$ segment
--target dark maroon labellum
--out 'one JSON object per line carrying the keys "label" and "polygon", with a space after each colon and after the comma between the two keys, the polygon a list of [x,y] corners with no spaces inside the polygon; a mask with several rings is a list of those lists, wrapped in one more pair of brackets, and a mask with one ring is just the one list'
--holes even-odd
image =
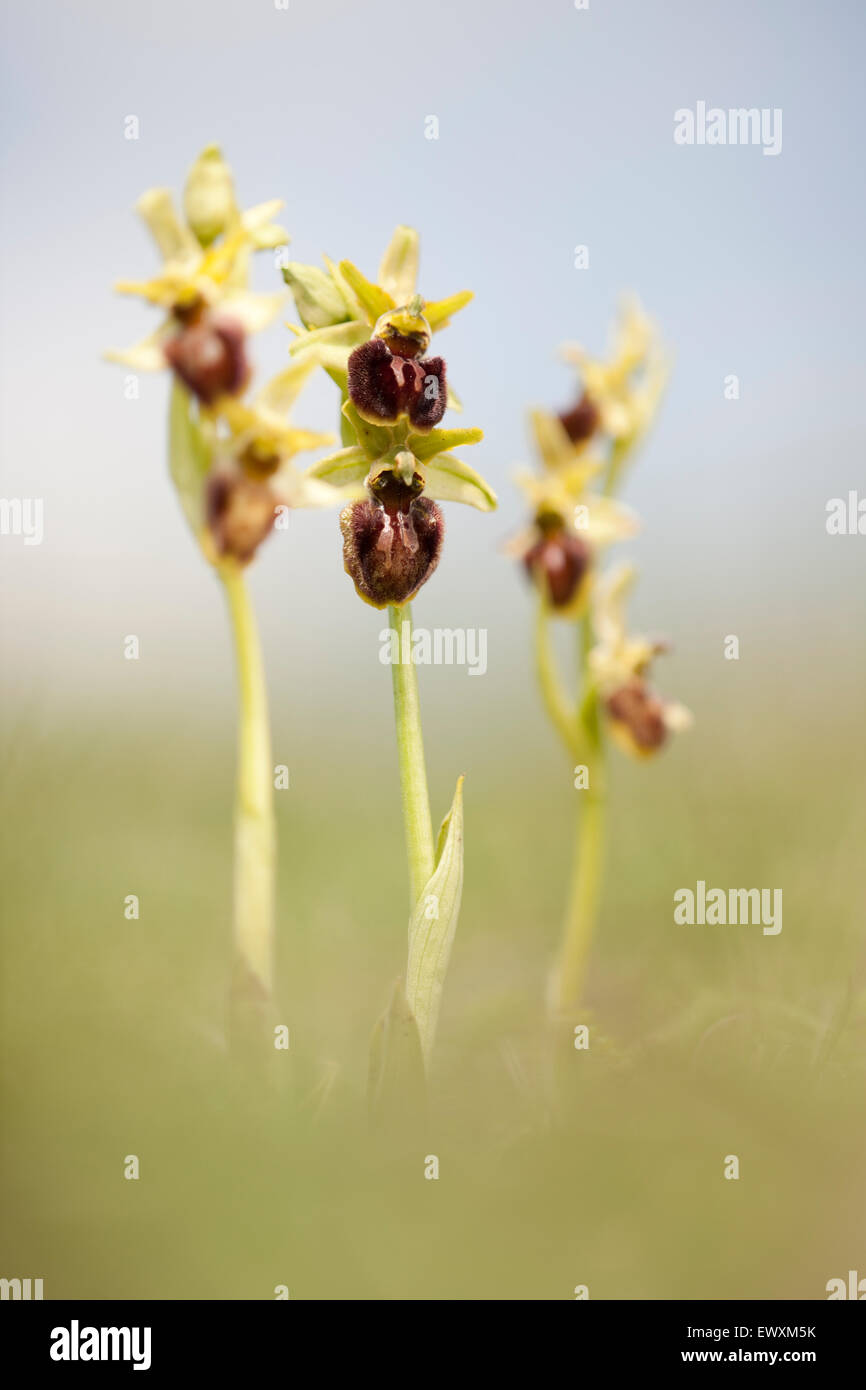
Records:
{"label": "dark maroon labellum", "polygon": [[664,710],[662,702],[639,677],[634,677],[607,699],[606,707],[611,717],[627,727],[637,747],[647,751],[656,750],[664,743],[668,732],[664,717]]}
{"label": "dark maroon labellum", "polygon": [[421,430],[431,429],[441,421],[447,405],[446,366],[442,357],[413,360],[393,354],[382,339],[375,338],[353,351],[348,360],[348,393],[362,417],[376,423],[393,424],[405,413],[414,427]]}
{"label": "dark maroon labellum", "polygon": [[584,393],[576,405],[570,410],[559,415],[559,421],[563,426],[570,440],[574,444],[582,443],[592,437],[600,425],[600,413],[594,402]]}
{"label": "dark maroon labellum", "polygon": [[205,405],[212,405],[221,395],[236,395],[245,388],[250,374],[245,352],[245,337],[243,328],[236,320],[205,312],[178,331],[166,344],[164,350],[167,361],[187,388]]}
{"label": "dark maroon labellum", "polygon": [[411,485],[404,484],[392,474],[385,473],[375,482],[376,498],[350,504],[341,512],[340,523],[344,544],[344,565],[360,596],[375,607],[400,606],[408,602],[435,571],[441,553],[444,531],[444,520],[436,502],[419,495],[421,483],[417,476]]}
{"label": "dark maroon labellum", "polygon": [[591,565],[592,553],[588,544],[579,537],[561,527],[545,531],[524,555],[524,563],[529,574],[543,590],[553,607],[558,608],[568,607],[576,597],[579,588]]}
{"label": "dark maroon labellum", "polygon": [[207,522],[220,554],[233,556],[242,563],[247,563],[273,528],[278,501],[268,485],[240,476],[218,473],[209,478],[206,497],[206,512]]}

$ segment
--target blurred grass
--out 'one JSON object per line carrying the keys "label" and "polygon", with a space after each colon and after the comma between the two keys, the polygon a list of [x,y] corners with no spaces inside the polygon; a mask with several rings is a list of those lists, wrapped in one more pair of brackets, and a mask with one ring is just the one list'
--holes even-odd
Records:
{"label": "blurred grass", "polygon": [[[821,690],[783,705],[766,681],[760,709],[750,694],[739,713],[710,689],[699,691],[700,724],[651,768],[616,762],[607,891],[587,1001],[591,1050],[568,1056],[565,1109],[554,1117],[547,1107],[543,992],[561,915],[575,794],[538,711],[493,713],[480,752],[433,720],[427,739],[438,809],[458,770],[468,771],[466,894],[445,1000],[428,1132],[385,1140],[369,1135],[363,1099],[369,1034],[404,960],[406,890],[393,749],[347,722],[276,734],[293,752],[290,790],[277,796],[280,842],[278,1016],[292,1032],[277,1084],[259,1089],[237,1071],[223,1044],[230,927],[232,743],[208,718],[166,728],[151,716],[21,719],[6,741],[3,802],[3,1274],[45,1278],[46,1297],[270,1298],[281,1283],[297,1298],[567,1298],[584,1282],[593,1298],[823,1298],[825,1281],[862,1264],[864,1120],[863,758],[858,700],[835,699],[833,720],[822,718]],[[783,887],[784,929],[775,939],[752,927],[674,927],[672,892],[701,878],[711,885]],[[141,1180],[123,1180],[124,1155],[139,1155]],[[723,1180],[724,1157],[739,1155],[741,1180]],[[141,920],[123,918],[126,894],[140,895]],[[424,1180],[425,1154],[439,1155],[440,1180]]]}

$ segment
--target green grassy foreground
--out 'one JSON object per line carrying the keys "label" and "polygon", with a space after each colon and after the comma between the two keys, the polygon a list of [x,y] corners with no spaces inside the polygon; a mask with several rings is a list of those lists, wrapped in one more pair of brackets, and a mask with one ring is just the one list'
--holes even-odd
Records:
{"label": "green grassy foreground", "polygon": [[[44,1277],[46,1298],[271,1298],[282,1283],[294,1298],[570,1298],[585,1283],[591,1298],[825,1298],[825,1282],[862,1262],[863,1079],[866,1031],[860,858],[866,825],[853,701],[804,754],[799,728],[756,724],[732,742],[697,733],[651,769],[616,764],[613,848],[586,1012],[592,1046],[565,1058],[561,1113],[548,1108],[542,999],[562,908],[573,793],[537,719],[528,753],[516,753],[507,732],[467,773],[467,889],[446,995],[427,1132],[370,1136],[364,1100],[368,1037],[404,959],[406,889],[392,754],[332,745],[324,773],[308,743],[298,747],[290,791],[277,799],[280,844],[278,1018],[291,1028],[291,1047],[260,1087],[225,1052],[225,994],[229,962],[231,746],[211,737],[82,725],[61,735],[23,725],[6,744],[3,856],[4,1274]],[[759,926],[674,927],[671,894],[703,877],[709,884],[784,888],[784,930],[765,938]],[[140,920],[124,919],[124,897],[139,894]],[[431,769],[444,787],[457,767],[437,769],[435,728]],[[123,1179],[126,1155],[139,1156],[140,1180]],[[728,1154],[740,1157],[739,1181],[722,1176]],[[426,1155],[439,1156],[439,1181],[424,1179]]]}

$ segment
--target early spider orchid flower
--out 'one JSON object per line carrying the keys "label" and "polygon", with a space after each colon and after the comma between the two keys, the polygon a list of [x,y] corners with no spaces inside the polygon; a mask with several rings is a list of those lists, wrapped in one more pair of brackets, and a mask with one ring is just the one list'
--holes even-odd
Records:
{"label": "early spider orchid flower", "polygon": [[[276,247],[288,241],[287,233],[271,220],[283,205],[276,199],[240,213],[235,203],[231,175],[216,147],[208,147],[189,173],[184,198],[185,208],[193,210],[193,224],[179,216],[170,190],[158,188],[147,191],[135,206],[152,235],[163,260],[160,272],[147,281],[120,281],[115,287],[119,293],[135,295],[166,311],[166,316],[156,330],[130,348],[106,353],[111,360],[140,371],[158,371],[169,365],[187,388],[204,406],[212,406],[224,396],[240,395],[250,380],[245,348],[246,335],[262,330],[278,316],[284,303],[284,295],[253,293],[248,287],[249,260],[252,251]],[[214,186],[215,172],[221,173]]]}
{"label": "early spider orchid flower", "polygon": [[563,358],[577,369],[579,384],[577,402],[557,417],[574,444],[584,445],[591,440],[604,440],[609,449],[609,465],[605,491],[612,492],[628,458],[645,437],[656,415],[669,373],[670,363],[654,324],[633,295],[623,299],[614,333],[610,355],[603,359],[595,359],[577,344],[567,344],[561,350]]}
{"label": "early spider orchid flower", "polygon": [[[296,339],[290,350],[295,359],[313,355],[341,389],[344,401],[348,395],[348,361],[355,349],[376,337],[379,321],[406,308],[416,296],[419,259],[419,238],[416,229],[400,225],[396,228],[382,258],[376,282],[370,282],[350,260],[335,262],[325,257],[326,269],[292,262],[283,267],[284,279],[291,289],[304,328],[294,327]],[[462,291],[443,299],[426,302],[423,310],[427,335],[443,330],[450,322],[451,318],[474,298],[472,291]],[[387,360],[382,349],[391,346],[398,356],[398,323],[392,323],[392,335],[378,333],[381,343],[366,360],[368,373],[381,372]],[[449,382],[441,394],[441,411],[446,405],[459,411],[462,407]],[[343,443],[352,443],[352,430],[344,426]],[[414,360],[418,352],[406,354]]]}
{"label": "early spider orchid flower", "polygon": [[649,669],[655,657],[669,649],[666,642],[628,634],[624,614],[626,598],[635,580],[635,570],[630,566],[619,566],[608,574],[597,589],[595,599],[595,628],[599,641],[589,654],[589,669],[599,690],[607,723],[612,737],[631,756],[642,759],[653,756],[666,744],[671,733],[688,729],[692,723],[691,713],[681,704],[661,698],[648,683]]}
{"label": "early spider orchid flower", "polygon": [[559,417],[540,410],[531,411],[531,425],[543,469],[541,473],[520,472],[516,480],[531,507],[532,525],[508,544],[507,551],[521,559],[540,596],[541,605],[554,617],[580,619],[586,608],[592,581],[603,547],[635,535],[640,526],[637,516],[628,508],[590,487],[605,475],[605,462],[596,455],[586,451],[582,440],[575,445]]}

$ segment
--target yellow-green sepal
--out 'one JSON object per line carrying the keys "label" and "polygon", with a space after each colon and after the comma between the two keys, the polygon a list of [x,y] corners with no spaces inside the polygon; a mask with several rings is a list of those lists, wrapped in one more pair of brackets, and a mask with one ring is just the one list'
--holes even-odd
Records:
{"label": "yellow-green sepal", "polygon": [[326,255],[322,256],[329,273],[348,307],[351,318],[357,320],[363,320],[365,315],[363,308],[349,282],[343,274],[339,265]]}
{"label": "yellow-green sepal", "polygon": [[437,455],[433,460],[421,464],[425,482],[425,495],[435,500],[458,502],[472,506],[481,511],[490,512],[496,508],[498,501],[496,494],[483,477],[473,469],[455,456],[447,453]]}
{"label": "yellow-green sepal", "polygon": [[346,389],[348,359],[354,349],[369,339],[369,330],[364,323],[354,320],[300,333],[291,344],[289,350],[290,356],[296,360],[309,356],[337,380],[342,390]]}
{"label": "yellow-green sepal", "polygon": [[529,412],[530,423],[536,446],[545,466],[549,469],[554,470],[564,466],[573,460],[578,451],[572,443],[559,418],[547,411],[534,409]]}
{"label": "yellow-green sepal", "polygon": [[394,304],[400,306],[408,304],[415,291],[419,261],[419,237],[416,229],[398,224],[382,258],[378,274],[379,285],[393,300]]}
{"label": "yellow-green sepal", "polygon": [[339,264],[339,271],[348,283],[367,316],[371,327],[384,314],[397,307],[391,296],[385,290],[369,281],[353,263],[343,259]]}
{"label": "yellow-green sepal", "polygon": [[311,465],[306,471],[307,476],[325,482],[338,489],[344,498],[363,497],[366,493],[364,482],[369,470],[370,460],[365,450],[358,445],[354,445],[335,452]]}

